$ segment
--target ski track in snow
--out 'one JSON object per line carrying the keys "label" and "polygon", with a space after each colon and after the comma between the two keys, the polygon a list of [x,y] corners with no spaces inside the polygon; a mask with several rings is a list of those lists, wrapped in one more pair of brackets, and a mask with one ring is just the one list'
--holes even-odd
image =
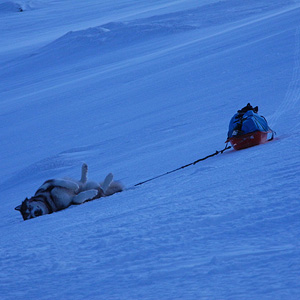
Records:
{"label": "ski track in snow", "polygon": [[[157,1],[153,2],[124,0],[110,3],[89,0],[81,3],[70,1],[24,1],[18,1],[24,12],[17,12],[12,1],[5,5],[1,14],[4,41],[0,40],[1,52],[0,120],[1,158],[0,198],[2,210],[0,245],[0,298],[5,300],[18,299],[111,299],[262,300],[299,300],[300,264],[299,260],[300,208],[299,185],[300,180],[299,87],[300,50],[299,1],[273,1],[267,4],[257,0],[245,2],[235,0],[219,1]],[[26,197],[30,197],[45,180],[55,177],[80,177],[81,162],[89,164],[89,178],[100,182],[110,171],[128,187],[124,192],[24,222],[19,214],[12,209]],[[234,112],[248,103],[258,106],[279,136],[271,142],[241,151],[230,150],[192,166],[136,187],[134,184],[172,170],[223,148],[229,121]],[[40,27],[35,24],[39,20],[44,20]],[[97,15],[97,8],[105,15]]]}
{"label": "ski track in snow", "polygon": [[[279,106],[275,114],[270,117],[270,121],[275,125],[279,118],[285,116],[286,119],[290,115],[295,115],[295,109],[298,107],[300,98],[300,27],[297,27],[295,34],[295,45],[294,62],[294,66],[291,80],[289,84],[288,89],[284,98],[282,102]],[[298,128],[300,123],[299,118],[300,111],[294,118],[297,124],[293,124],[293,127]]]}

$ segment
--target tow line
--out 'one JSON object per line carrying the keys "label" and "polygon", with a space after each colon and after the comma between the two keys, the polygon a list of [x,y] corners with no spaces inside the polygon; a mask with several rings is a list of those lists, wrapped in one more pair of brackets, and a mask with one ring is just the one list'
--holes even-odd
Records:
{"label": "tow line", "polygon": [[221,154],[225,151],[231,148],[232,147],[227,145],[229,144],[227,143],[224,149],[217,151],[216,152],[205,157],[199,159],[193,162],[180,167],[162,174],[149,179],[145,180],[134,185],[133,187],[135,187],[143,184],[154,180],[163,176],[167,175],[185,168],[196,164],[209,158],[215,156],[219,154]]}

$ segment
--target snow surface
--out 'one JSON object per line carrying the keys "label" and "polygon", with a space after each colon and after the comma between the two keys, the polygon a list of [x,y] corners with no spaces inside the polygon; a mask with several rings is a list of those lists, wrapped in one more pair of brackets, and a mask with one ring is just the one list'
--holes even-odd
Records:
{"label": "snow surface", "polygon": [[[222,0],[191,1],[173,0],[120,0],[116,1],[22,0],[0,2],[0,162],[1,221],[0,226],[0,299],[7,299],[221,299],[253,300],[300,299],[300,195],[300,1]],[[41,183],[49,178],[66,176],[79,178],[82,161],[89,164],[89,178],[101,181],[109,171],[129,189],[121,193],[24,222],[14,208],[26,197],[32,196]],[[234,113],[249,102],[257,106],[277,133],[277,138],[270,143],[239,151],[230,150],[192,166],[134,188],[135,184],[187,164],[223,148],[229,121]]]}

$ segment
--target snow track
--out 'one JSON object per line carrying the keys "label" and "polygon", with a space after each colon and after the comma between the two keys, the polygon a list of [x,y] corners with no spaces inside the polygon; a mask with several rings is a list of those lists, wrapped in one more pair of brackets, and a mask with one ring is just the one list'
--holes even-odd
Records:
{"label": "snow track", "polygon": [[279,118],[289,118],[290,115],[296,123],[292,126],[295,128],[300,124],[299,117],[300,111],[295,115],[295,108],[297,111],[300,101],[300,27],[297,27],[295,34],[295,43],[294,62],[294,66],[290,82],[285,96],[282,102],[279,106],[276,112],[270,119],[271,123],[275,125]]}

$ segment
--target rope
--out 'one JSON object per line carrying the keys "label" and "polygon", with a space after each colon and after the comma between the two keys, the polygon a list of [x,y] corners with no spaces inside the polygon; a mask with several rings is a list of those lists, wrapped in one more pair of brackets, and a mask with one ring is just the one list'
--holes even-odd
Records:
{"label": "rope", "polygon": [[138,183],[133,186],[138,186],[156,179],[161,177],[172,173],[190,166],[198,163],[216,155],[221,154],[226,150],[231,148],[231,146],[227,146],[227,143],[225,147],[225,148],[221,150],[207,156],[203,158],[201,158],[193,162],[180,167],[162,174],[149,179]]}
{"label": "rope", "polygon": [[268,139],[268,141],[272,141],[273,140],[275,135],[276,135],[276,132],[269,127],[269,129],[271,132],[272,133],[271,138]]}

